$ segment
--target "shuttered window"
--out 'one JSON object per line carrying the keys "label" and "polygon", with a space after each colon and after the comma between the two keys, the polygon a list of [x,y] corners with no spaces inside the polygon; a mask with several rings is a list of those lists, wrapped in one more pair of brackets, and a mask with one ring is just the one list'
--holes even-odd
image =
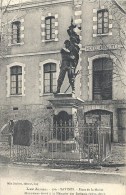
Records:
{"label": "shuttered window", "polygon": [[12,39],[11,40],[12,44],[16,44],[21,42],[20,36],[21,32],[20,34],[21,28],[20,30],[21,26],[21,22],[19,21],[15,21],[17,22],[13,22],[12,25]]}

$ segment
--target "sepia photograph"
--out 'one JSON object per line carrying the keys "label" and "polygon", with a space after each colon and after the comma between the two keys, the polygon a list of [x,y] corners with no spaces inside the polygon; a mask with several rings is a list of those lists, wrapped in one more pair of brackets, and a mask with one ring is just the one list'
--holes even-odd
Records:
{"label": "sepia photograph", "polygon": [[0,195],[126,195],[126,0],[0,0]]}

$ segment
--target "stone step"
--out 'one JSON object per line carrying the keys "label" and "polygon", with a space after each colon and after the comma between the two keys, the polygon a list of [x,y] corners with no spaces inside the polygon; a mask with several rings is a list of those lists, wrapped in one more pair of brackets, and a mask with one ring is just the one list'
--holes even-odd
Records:
{"label": "stone step", "polygon": [[0,143],[5,143],[9,144],[8,140],[0,140]]}
{"label": "stone step", "polygon": [[8,143],[9,142],[5,142],[1,141],[3,142],[0,141],[0,156],[2,156],[9,157],[10,153],[10,147]]}
{"label": "stone step", "polygon": [[0,147],[3,146],[9,146],[8,142],[1,142],[0,140]]}
{"label": "stone step", "polygon": [[0,142],[8,142],[9,139],[5,137],[1,137],[3,138],[0,138]]}
{"label": "stone step", "polygon": [[1,134],[0,137],[0,142],[8,142],[9,139],[9,135],[7,134]]}
{"label": "stone step", "polygon": [[0,150],[5,148],[10,147],[9,144],[8,139],[7,141],[5,140],[0,140]]}

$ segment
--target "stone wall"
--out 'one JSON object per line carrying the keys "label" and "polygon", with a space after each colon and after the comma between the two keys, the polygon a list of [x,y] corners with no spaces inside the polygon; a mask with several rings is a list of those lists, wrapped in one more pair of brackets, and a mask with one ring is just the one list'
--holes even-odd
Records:
{"label": "stone wall", "polygon": [[4,131],[4,128],[3,128],[5,124],[9,124],[9,121],[12,120],[29,120],[31,123],[32,121],[33,131],[37,132],[37,131],[41,132],[42,131],[47,131],[47,133],[50,127],[51,129],[52,122],[53,110],[51,109],[47,109],[46,105],[40,104],[38,105],[25,105],[17,107],[7,106],[5,106],[1,107],[0,116],[0,129]]}

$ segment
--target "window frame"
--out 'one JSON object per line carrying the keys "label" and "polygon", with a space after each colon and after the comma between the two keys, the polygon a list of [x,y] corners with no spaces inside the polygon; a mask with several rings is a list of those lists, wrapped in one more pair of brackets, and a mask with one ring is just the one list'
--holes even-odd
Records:
{"label": "window frame", "polygon": [[[46,17],[45,18],[45,40],[47,41],[51,40],[55,40],[55,16],[48,16]],[[47,21],[49,21],[49,24],[47,24]],[[47,31],[49,31],[49,34],[47,34]],[[48,26],[49,28],[50,29],[47,28]],[[49,36],[49,38],[46,37]],[[54,19],[54,23],[53,21]],[[53,26],[54,24],[54,28]],[[53,32],[54,30],[54,34]]]}
{"label": "window frame", "polygon": [[[18,66],[12,66],[10,69],[10,95],[22,95],[22,72],[22,66],[16,65]],[[21,86],[20,88],[19,86],[20,79],[19,78],[19,74],[21,77]],[[15,87],[12,87],[12,83],[15,83]],[[16,70],[15,73],[12,73],[13,71],[14,68]],[[12,89],[15,89],[15,93],[12,92]],[[12,77],[15,77],[15,81],[13,81]],[[19,69],[19,67],[21,69],[21,73]],[[21,91],[20,93],[19,91],[20,91]],[[21,90],[18,89],[21,88],[19,89]]]}
{"label": "window frame", "polygon": [[[19,21],[14,21],[14,23],[13,21],[11,25],[12,33],[11,40],[11,44],[20,44],[21,42],[21,22]],[[14,26],[16,26],[16,29],[14,29]],[[15,35],[16,37],[17,38],[14,37]]]}
{"label": "window frame", "polygon": [[[12,96],[17,97],[21,97],[25,96],[25,77],[26,73],[25,68],[25,64],[18,62],[14,62],[12,63],[7,65],[7,72],[6,79],[7,77],[6,84],[6,97],[9,97],[7,98],[12,97],[14,97]],[[10,84],[11,80],[11,74],[10,70],[11,72],[11,67],[13,67],[14,66],[21,66],[22,68],[22,93],[19,95],[11,95],[11,87],[10,89],[11,86],[11,82]]]}
{"label": "window frame", "polygon": [[[54,81],[53,83],[54,79],[56,80],[57,78],[56,63],[52,62],[47,62],[49,63],[45,63],[43,66],[43,93],[46,94],[54,93],[56,91],[53,91],[53,87],[55,86],[55,87],[58,85],[54,85]],[[45,80],[48,80],[49,82],[49,91],[48,93],[45,89],[46,86],[45,85]],[[50,69],[49,67],[50,70],[49,71],[45,71],[45,67],[48,66],[49,64]],[[49,79],[45,79],[45,75],[46,73],[49,74]],[[55,70],[51,70],[51,66],[54,65],[55,65]],[[55,72],[55,76],[56,78],[55,79],[53,73],[54,74]]]}
{"label": "window frame", "polygon": [[[102,34],[100,35],[104,34],[108,34],[109,32],[109,13],[108,9],[101,9],[97,11],[97,34],[99,35]],[[101,14],[101,22],[99,22],[99,14]],[[98,27],[99,25],[100,23],[102,27],[100,28]],[[105,14],[106,13],[107,13],[107,17],[105,17]],[[105,18],[108,20],[106,21],[108,22],[105,22]],[[107,27],[105,27],[105,24],[107,24]],[[107,29],[107,30],[105,33],[105,29]],[[101,33],[98,31],[101,30]]]}

